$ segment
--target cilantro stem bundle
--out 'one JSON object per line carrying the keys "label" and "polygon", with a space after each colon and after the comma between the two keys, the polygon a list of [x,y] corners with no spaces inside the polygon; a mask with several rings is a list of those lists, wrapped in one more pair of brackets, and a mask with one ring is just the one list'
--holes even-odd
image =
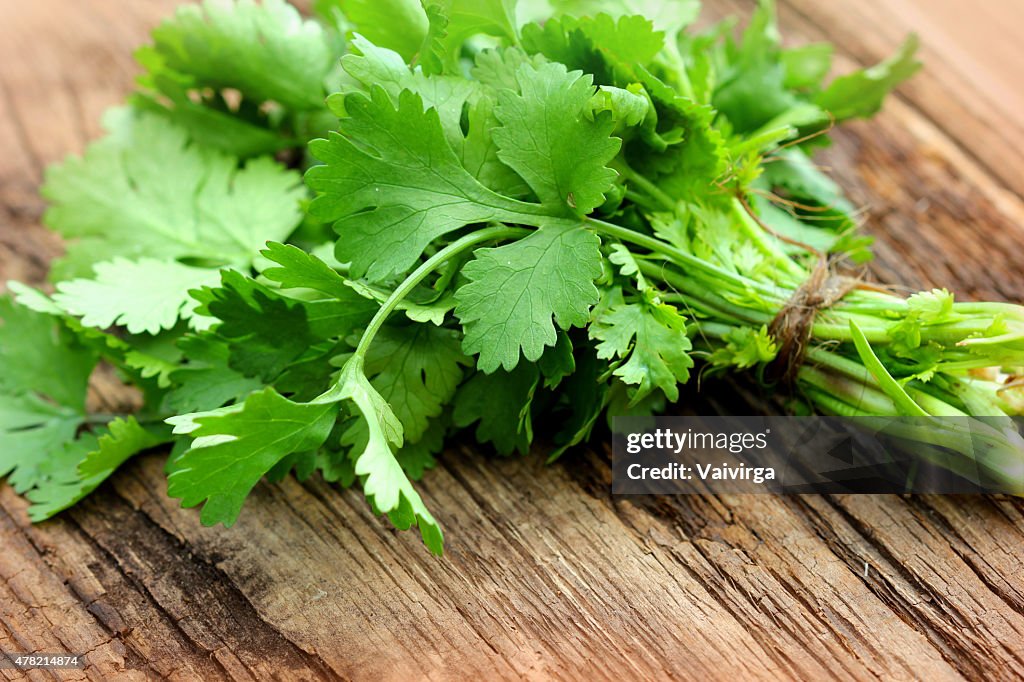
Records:
{"label": "cilantro stem bundle", "polygon": [[[47,224],[68,239],[68,253],[54,266],[52,295],[12,282],[18,300],[0,299],[0,471],[33,502],[32,518],[48,518],[91,492],[133,454],[170,443],[169,492],[186,506],[202,505],[202,522],[232,524],[256,483],[293,473],[361,487],[372,507],[402,529],[417,525],[430,550],[442,552],[442,531],[414,486],[450,437],[460,431],[505,455],[530,449],[536,423],[556,444],[550,459],[586,440],[606,415],[662,413],[696,373],[741,372],[786,396],[793,410],[852,416],[997,416],[1020,411],[1014,372],[1024,363],[1024,309],[1007,303],[958,303],[943,289],[902,297],[832,277],[833,270],[870,257],[850,204],[810,158],[837,122],[876,113],[887,93],[917,70],[912,39],[890,61],[828,81],[831,47],[781,47],[771,2],[762,2],[739,39],[728,22],[701,32],[686,30],[700,9],[695,1],[561,0],[537,21],[518,19],[514,2],[321,1],[318,19],[304,19],[283,1],[209,0],[180,10],[138,55],[146,71],[129,106],[108,116],[109,136],[46,174]],[[139,410],[89,409],[88,380],[99,363],[111,364],[140,394]],[[997,432],[981,466],[1005,482],[1024,481],[1008,442]],[[969,454],[969,439],[950,430],[911,436]]]}

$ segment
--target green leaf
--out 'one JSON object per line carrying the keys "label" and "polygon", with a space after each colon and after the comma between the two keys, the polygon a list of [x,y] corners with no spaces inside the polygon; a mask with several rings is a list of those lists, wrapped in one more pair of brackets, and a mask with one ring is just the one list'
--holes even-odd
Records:
{"label": "green leaf", "polygon": [[341,121],[341,132],[310,144],[312,154],[325,163],[306,172],[307,184],[319,194],[309,207],[313,216],[332,224],[341,237],[337,244],[337,259],[351,263],[351,276],[383,281],[407,271],[433,240],[469,224],[495,220],[517,222],[520,208],[530,206],[501,197],[483,186],[464,168],[445,138],[436,109],[424,110],[420,95],[402,90],[396,108],[384,88],[374,87],[370,97],[355,92],[346,99],[347,118]]}
{"label": "green leaf", "polygon": [[196,297],[202,304],[199,313],[217,318],[220,322],[215,328],[218,335],[230,343],[230,366],[246,376],[258,376],[265,382],[270,382],[317,341],[311,331],[306,307],[303,302],[282,296],[235,271],[223,271],[221,287],[194,292]]}
{"label": "green leaf", "polygon": [[167,68],[187,77],[193,87],[233,88],[252,99],[274,102],[293,109],[315,109],[323,105],[324,81],[333,64],[335,55],[326,33],[318,22],[303,19],[296,9],[283,0],[264,0],[259,3],[248,0],[206,0],[201,4],[180,6],[173,17],[153,30],[151,50],[160,56]]}
{"label": "green leaf", "polygon": [[631,89],[625,89],[602,85],[591,100],[590,105],[592,112],[596,115],[606,111],[610,112],[613,121],[619,126],[631,127],[641,124],[648,114],[650,107],[650,100],[635,90],[641,86]]}
{"label": "green leaf", "polygon": [[[398,303],[395,309],[405,312],[409,319],[416,322],[429,322],[438,326],[443,325],[447,315],[455,306],[454,296],[447,292],[438,297],[435,291],[419,288],[410,293],[407,297]],[[347,281],[347,285],[354,291],[365,298],[382,304],[387,300],[391,292],[385,288],[379,287],[360,281]]]}
{"label": "green leaf", "polygon": [[604,12],[595,15],[578,18],[564,16],[525,26],[522,32],[524,48],[531,53],[540,53],[552,60],[593,75],[594,81],[601,85],[626,87],[636,80],[635,69],[640,66],[654,66],[655,59],[665,44],[665,34],[656,28],[646,17],[638,15],[613,17]]}
{"label": "green leaf", "polygon": [[620,141],[610,136],[614,123],[609,116],[588,120],[585,115],[595,91],[590,76],[577,72],[568,72],[562,64],[550,63],[534,67],[524,64],[517,73],[519,92],[501,91],[495,113],[502,126],[493,132],[500,159],[524,178],[543,203],[556,211],[583,216],[604,202],[604,195],[618,175],[605,165],[618,153]]}
{"label": "green leaf", "polygon": [[218,270],[191,267],[172,261],[144,258],[134,261],[121,258],[95,265],[93,279],[76,279],[58,284],[53,300],[70,315],[80,316],[83,325],[104,329],[116,325],[124,326],[130,334],[156,334],[161,330],[174,328],[179,319],[191,320],[197,303],[190,297],[188,290],[215,283],[219,278]]}
{"label": "green leaf", "polygon": [[44,218],[47,225],[71,241],[65,258],[55,266],[55,279],[90,275],[93,264],[120,256],[125,258],[192,259],[249,268],[258,249],[268,240],[282,240],[292,232],[300,218],[298,199],[304,195],[298,176],[270,159],[254,159],[239,170],[237,159],[188,144],[185,132],[152,115],[139,115],[129,129],[91,144],[82,158],[73,157],[48,169],[42,195],[52,203]]}
{"label": "green leaf", "polygon": [[181,414],[211,410],[219,408],[227,403],[236,401],[261,388],[264,384],[260,380],[247,377],[229,366],[231,350],[227,343],[210,334],[185,336],[177,342],[187,361],[185,365],[172,372],[169,377],[174,387],[165,398],[166,409],[176,414]]}
{"label": "green leaf", "polygon": [[85,419],[85,401],[89,378],[98,361],[97,353],[79,342],[78,338],[54,317],[13,303],[8,297],[0,296],[0,477],[6,477],[13,488],[20,493],[46,487],[54,482],[76,479],[74,454],[67,453]]}
{"label": "green leaf", "polygon": [[469,354],[479,354],[478,367],[488,374],[501,366],[510,371],[519,363],[520,353],[530,362],[538,360],[546,347],[556,344],[557,336],[552,317],[561,329],[587,325],[589,309],[598,301],[599,293],[593,282],[602,273],[599,237],[581,227],[560,225],[545,227],[516,242],[499,247],[476,250],[474,259],[464,266],[463,274],[469,281],[456,291],[456,313],[465,328],[464,349]]}
{"label": "green leaf", "polygon": [[[436,76],[426,76],[420,70],[411,70],[397,53],[374,45],[358,34],[353,39],[352,46],[359,52],[342,57],[342,65],[347,73],[361,83],[366,92],[370,92],[375,85],[384,88],[391,96],[393,104],[398,105],[402,90],[409,90],[421,96],[424,108],[433,108],[437,111],[447,138],[453,149],[457,149],[461,146],[464,136],[461,128],[463,109],[467,102],[478,90],[477,84],[462,77]],[[337,114],[344,116],[347,112],[346,101],[349,93],[332,95],[327,102]]]}
{"label": "green leaf", "polygon": [[443,450],[446,431],[446,421],[443,417],[431,420],[427,429],[416,443],[406,443],[396,452],[396,458],[407,476],[414,481],[421,480],[426,471],[433,468],[438,464],[435,455]]}
{"label": "green leaf", "polygon": [[[60,469],[55,463],[67,444],[74,440],[77,430],[84,420],[84,414],[66,406],[54,405],[31,393],[13,394],[0,392],[0,477],[9,476],[8,481],[16,492],[23,493],[45,483],[48,477]],[[76,461],[71,464],[72,469],[77,465]]]}
{"label": "green leaf", "polygon": [[417,443],[429,427],[429,421],[441,415],[442,407],[450,401],[462,377],[462,367],[472,363],[462,352],[457,335],[452,331],[430,325],[416,324],[402,327],[387,325],[381,329],[369,350],[365,362],[365,370],[373,387],[387,402],[403,426],[405,442]]}
{"label": "green leaf", "polygon": [[834,48],[830,43],[814,43],[783,50],[780,56],[785,72],[784,86],[788,88],[814,88],[819,86],[828,73],[831,67]]}
{"label": "green leaf", "polygon": [[374,509],[381,513],[386,513],[397,528],[404,530],[415,524],[419,527],[424,542],[433,553],[440,555],[443,551],[443,533],[407,477],[395,456],[393,448],[400,447],[403,441],[402,425],[387,403],[366,379],[360,359],[355,355],[344,367],[338,382],[340,399],[351,399],[367,423],[368,435],[366,447],[355,456],[355,472],[361,479],[364,492]]}
{"label": "green leaf", "polygon": [[726,345],[713,351],[709,359],[712,364],[719,366],[732,366],[742,370],[757,366],[774,360],[778,352],[778,346],[775,340],[769,333],[767,325],[758,328],[746,327],[736,327],[731,329],[724,338]]}
{"label": "green leaf", "polygon": [[87,433],[68,443],[58,453],[51,453],[45,467],[47,474],[26,496],[33,504],[27,513],[34,522],[45,520],[74,505],[92,492],[129,458],[143,451],[170,441],[170,429],[164,426],[149,428],[142,427],[133,417],[115,419],[103,430],[96,434]]}
{"label": "green leaf", "polygon": [[455,398],[453,420],[456,426],[464,428],[476,423],[475,437],[478,442],[491,442],[500,454],[508,455],[516,451],[522,454],[527,454],[533,437],[530,407],[541,378],[535,364],[522,363],[510,372],[498,370],[490,374],[477,372],[461,386]]}
{"label": "green leaf", "polygon": [[781,41],[778,30],[774,2],[770,0],[761,0],[744,33],[740,43],[723,73],[713,98],[714,106],[724,114],[737,132],[749,132],[757,129],[800,103],[798,97],[785,86],[786,70],[781,57]]}
{"label": "green leaf", "polygon": [[635,386],[630,393],[631,403],[635,404],[659,387],[671,401],[678,400],[678,384],[687,382],[694,363],[688,352],[692,346],[687,334],[685,321],[672,306],[662,303],[627,303],[614,306],[591,324],[590,335],[600,342],[597,346],[597,356],[602,359],[619,358],[626,361],[614,370],[614,374],[627,384]]}
{"label": "green leaf", "polygon": [[557,333],[557,340],[554,346],[548,347],[538,361],[537,365],[544,378],[544,387],[550,389],[554,389],[566,378],[570,376],[577,370],[573,353],[573,346],[568,334],[560,329]]}
{"label": "green leaf", "polygon": [[897,54],[875,66],[837,78],[815,100],[816,104],[828,111],[839,121],[860,117],[868,117],[879,111],[887,94],[913,75],[921,68],[921,63],[915,59],[918,43],[917,37],[912,35],[906,40]]}
{"label": "green leaf", "polygon": [[426,0],[427,16],[434,15],[436,27],[443,26],[443,30],[435,29],[429,47],[435,57],[446,70],[456,70],[458,57],[465,42],[474,36],[482,34],[506,39],[515,43],[518,34],[515,16],[515,0]]}
{"label": "green leaf", "polygon": [[279,284],[282,289],[305,288],[311,289],[340,300],[349,300],[353,292],[341,275],[318,257],[295,246],[269,242],[265,250],[261,251],[261,255],[281,266],[267,268],[261,273],[267,278]]}
{"label": "green leaf", "polygon": [[143,427],[132,415],[125,418],[117,418],[107,426],[107,433],[99,437],[96,448],[87,455],[78,467],[79,474],[85,478],[90,478],[102,475],[106,477],[134,455],[171,441],[171,429],[165,425]]}
{"label": "green leaf", "polygon": [[404,62],[410,62],[419,50],[426,36],[428,24],[427,17],[419,0],[319,0],[321,13],[329,6],[337,6],[356,30],[375,44],[400,54]]}
{"label": "green leaf", "polygon": [[178,459],[168,479],[168,495],[181,499],[183,507],[193,507],[205,502],[200,518],[204,525],[233,525],[246,498],[259,480],[287,455],[319,448],[330,434],[338,412],[337,402],[294,403],[268,387],[249,396],[243,404],[232,410],[181,416],[168,419],[177,434],[187,434],[194,438],[191,448]]}
{"label": "green leaf", "polygon": [[79,414],[85,413],[85,399],[88,382],[97,361],[97,353],[81,344],[76,336],[52,317],[13,303],[8,297],[0,296],[0,391],[9,395],[36,394]]}
{"label": "green leaf", "polygon": [[593,17],[605,13],[612,16],[637,15],[652,23],[655,29],[672,36],[691,24],[697,19],[701,8],[700,0],[553,0],[553,4],[559,12],[578,17]]}
{"label": "green leaf", "polygon": [[729,197],[716,186],[730,164],[722,134],[714,126],[715,111],[712,107],[696,103],[678,95],[676,91],[645,69],[639,68],[641,81],[656,107],[658,126],[657,139],[666,151],[650,154],[647,158],[638,160],[636,168],[651,180],[666,194],[677,200],[706,205],[724,201]]}
{"label": "green leaf", "polygon": [[596,423],[607,403],[609,390],[608,383],[601,380],[601,374],[605,369],[604,363],[599,361],[592,347],[586,346],[579,352],[579,359],[575,364],[575,372],[566,378],[563,390],[564,400],[570,412],[568,418],[561,420],[561,425],[555,437],[558,446],[548,456],[548,463],[555,461],[570,448],[588,439]]}

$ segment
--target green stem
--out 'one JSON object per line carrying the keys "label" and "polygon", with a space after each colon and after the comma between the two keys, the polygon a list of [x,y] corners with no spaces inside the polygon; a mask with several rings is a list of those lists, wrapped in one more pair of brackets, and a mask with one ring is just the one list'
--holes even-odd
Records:
{"label": "green stem", "polygon": [[625,193],[625,198],[634,203],[652,211],[656,211],[660,208],[654,199],[636,190],[627,190]]}
{"label": "green stem", "polygon": [[593,218],[585,218],[586,224],[597,232],[644,248],[663,256],[673,264],[685,270],[689,269],[714,279],[718,289],[727,284],[741,291],[755,291],[763,295],[775,297],[779,292],[775,289],[733,273],[688,253],[652,236]]}
{"label": "green stem", "polygon": [[788,274],[800,280],[805,279],[808,274],[805,269],[792,260],[777,244],[780,240],[773,235],[769,235],[748,212],[742,202],[737,198],[733,198],[731,203],[734,215],[744,234],[757,249],[770,258]]}
{"label": "green stem", "polygon": [[640,189],[650,197],[660,203],[664,209],[674,212],[677,206],[677,202],[673,198],[644,176],[631,168],[624,160],[620,158],[613,163],[614,168],[630,182]]}
{"label": "green stem", "polygon": [[364,358],[375,336],[388,318],[402,300],[429,274],[452,257],[481,243],[494,240],[524,236],[530,233],[529,229],[503,226],[496,226],[482,229],[471,233],[451,243],[424,262],[404,280],[398,286],[384,302],[364,331],[354,353],[359,359]]}

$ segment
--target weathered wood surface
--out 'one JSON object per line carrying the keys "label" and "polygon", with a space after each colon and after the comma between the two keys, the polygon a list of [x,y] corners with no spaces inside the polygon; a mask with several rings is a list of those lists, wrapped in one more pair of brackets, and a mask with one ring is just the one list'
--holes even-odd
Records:
{"label": "weathered wood surface", "polygon": [[[357,493],[339,492],[319,482],[259,486],[236,527],[208,529],[166,497],[159,456],[143,457],[79,508],[39,527],[27,525],[23,502],[5,485],[0,493],[0,650],[89,652],[89,667],[61,677],[101,679],[312,679],[615,678],[999,679],[1024,678],[1024,503],[1008,499],[869,496],[614,498],[609,494],[607,454],[576,453],[559,466],[545,468],[537,458],[497,462],[463,448],[449,452],[421,488],[448,533],[448,553],[442,561],[430,557],[411,534],[396,534],[372,516]],[[872,61],[892,49],[913,23],[923,35],[928,69],[872,124],[852,124],[826,159],[869,212],[868,228],[879,237],[878,277],[915,286],[952,285],[964,296],[1024,299],[1024,156],[1024,134],[1019,77],[1024,9],[1014,0],[963,3],[956,0],[787,0],[782,6],[783,27],[792,41],[835,39],[844,63]],[[0,3],[0,277],[40,281],[59,243],[38,226],[42,205],[36,193],[43,167],[97,137],[99,113],[131,87],[131,50],[176,0],[35,0]],[[750,3],[722,0],[709,13],[748,9]],[[103,385],[96,399],[117,401],[116,386]]]}

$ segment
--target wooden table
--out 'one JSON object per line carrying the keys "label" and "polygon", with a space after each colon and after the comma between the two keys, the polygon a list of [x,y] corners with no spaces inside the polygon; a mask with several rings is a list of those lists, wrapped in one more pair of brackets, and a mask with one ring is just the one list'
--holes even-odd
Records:
{"label": "wooden table", "polygon": [[[372,516],[358,492],[338,492],[320,482],[259,485],[234,529],[201,528],[195,510],[182,510],[166,496],[160,456],[135,461],[79,508],[39,527],[27,525],[24,502],[4,485],[0,494],[0,650],[90,652],[84,676],[96,679],[349,678],[364,680],[544,678],[627,679],[1021,678],[1024,674],[1024,503],[1004,498],[868,496],[613,498],[609,493],[607,455],[579,452],[548,468],[537,457],[497,462],[464,446],[449,452],[421,489],[447,531],[448,553],[442,561],[429,556],[412,534],[396,534]],[[869,211],[868,229],[878,237],[877,277],[915,287],[952,284],[962,296],[1024,300],[1024,81],[1024,8],[1018,0],[784,0],[780,13],[789,40],[836,40],[842,67],[874,61],[893,49],[912,25],[922,33],[927,70],[901,91],[875,123],[849,125],[826,158],[838,178]],[[0,276],[38,282],[59,243],[38,225],[43,206],[36,192],[44,167],[99,135],[99,114],[125,94],[135,71],[130,52],[176,0],[8,0],[0,5]],[[708,13],[749,10],[750,2],[721,0]],[[103,384],[98,400],[117,401],[115,386]]]}

